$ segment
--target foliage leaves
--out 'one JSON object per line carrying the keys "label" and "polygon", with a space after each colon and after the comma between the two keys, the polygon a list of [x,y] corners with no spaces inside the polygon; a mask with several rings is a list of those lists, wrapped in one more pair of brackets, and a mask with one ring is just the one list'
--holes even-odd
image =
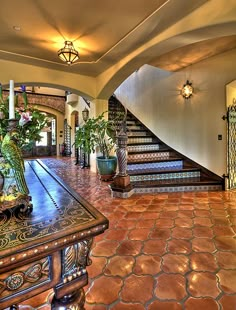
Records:
{"label": "foliage leaves", "polygon": [[[110,155],[116,144],[116,125],[117,119],[107,120],[103,117],[108,111],[104,112],[96,118],[89,118],[85,124],[76,131],[75,140],[75,146],[78,148],[82,148],[86,153],[90,153],[95,152],[97,148],[100,153],[101,151],[103,158],[109,158]],[[118,114],[117,117],[121,117]]]}
{"label": "foliage leaves", "polygon": [[[15,110],[15,118],[20,120],[22,112],[28,112],[32,116],[30,121],[29,121],[23,126],[17,125],[17,131],[18,133],[17,138],[19,148],[30,148],[32,144],[36,141],[41,141],[40,131],[45,127],[47,123],[47,119],[46,114],[40,111],[34,106],[28,105],[26,93],[23,92],[24,105],[22,106],[19,105],[16,96],[15,105],[16,109]],[[9,101],[3,99],[2,88],[0,84],[0,148],[1,146],[1,142],[7,132],[8,125],[9,111]]]}

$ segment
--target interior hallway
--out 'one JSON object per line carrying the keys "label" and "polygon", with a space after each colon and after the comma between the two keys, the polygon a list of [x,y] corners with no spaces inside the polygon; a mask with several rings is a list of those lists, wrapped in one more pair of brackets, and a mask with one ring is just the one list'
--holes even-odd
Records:
{"label": "interior hallway", "polygon": [[[107,217],[110,223],[110,228],[103,234],[95,238],[91,255],[93,264],[87,268],[90,280],[86,288],[86,310],[103,310],[107,309],[118,310],[179,310],[183,309],[190,310],[202,309],[207,310],[236,310],[236,192],[195,192],[134,195],[128,199],[115,199],[111,197],[107,182],[101,182],[96,174],[76,166],[73,158],[61,157],[41,160],[47,165],[61,178]],[[32,309],[49,310],[50,291],[25,303],[19,309]]]}

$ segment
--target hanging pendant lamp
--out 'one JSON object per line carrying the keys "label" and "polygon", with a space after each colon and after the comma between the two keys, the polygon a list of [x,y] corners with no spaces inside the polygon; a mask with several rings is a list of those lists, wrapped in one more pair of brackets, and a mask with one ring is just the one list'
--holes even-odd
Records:
{"label": "hanging pendant lamp", "polygon": [[192,95],[193,94],[193,90],[192,83],[191,83],[187,80],[185,84],[183,86],[181,91],[182,95],[185,99],[189,99]]}
{"label": "hanging pendant lamp", "polygon": [[70,65],[74,63],[79,59],[79,55],[78,51],[74,48],[72,41],[65,41],[65,46],[61,49],[58,52],[58,56],[62,61],[68,63],[66,64]]}

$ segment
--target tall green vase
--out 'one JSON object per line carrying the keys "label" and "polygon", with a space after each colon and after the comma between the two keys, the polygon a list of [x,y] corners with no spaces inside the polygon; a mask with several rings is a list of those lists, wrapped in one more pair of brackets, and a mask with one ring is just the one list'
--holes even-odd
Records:
{"label": "tall green vase", "polygon": [[110,156],[109,158],[105,158],[101,156],[98,156],[97,159],[97,167],[99,175],[101,180],[106,181],[112,180],[116,173],[117,165],[117,157],[115,156]]}

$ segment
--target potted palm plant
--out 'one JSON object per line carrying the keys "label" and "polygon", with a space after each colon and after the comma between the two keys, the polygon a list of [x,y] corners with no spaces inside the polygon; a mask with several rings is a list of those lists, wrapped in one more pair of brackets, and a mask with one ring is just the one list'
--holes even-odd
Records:
{"label": "potted palm plant", "polygon": [[77,148],[81,148],[84,152],[89,154],[96,151],[100,153],[96,158],[97,162],[97,168],[101,178],[101,180],[110,180],[115,175],[117,166],[117,160],[116,156],[112,155],[113,150],[116,145],[116,130],[117,120],[118,116],[111,120],[107,120],[104,116],[106,112],[104,112],[96,118],[89,118],[84,125],[78,128],[75,135],[75,145]]}

